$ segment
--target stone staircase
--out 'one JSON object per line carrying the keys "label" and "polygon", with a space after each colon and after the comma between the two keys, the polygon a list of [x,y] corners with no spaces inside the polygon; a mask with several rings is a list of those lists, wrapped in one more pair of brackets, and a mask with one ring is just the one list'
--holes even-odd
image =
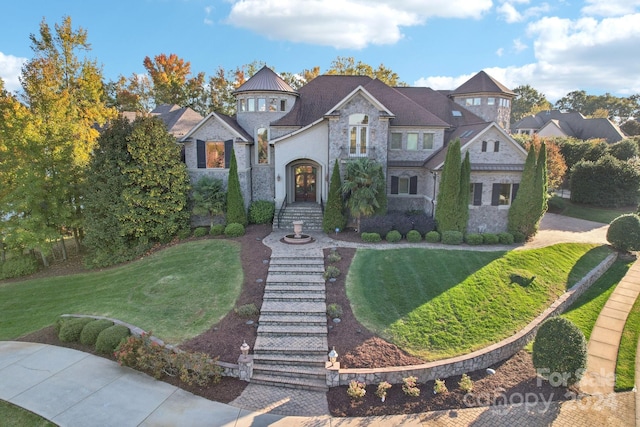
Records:
{"label": "stone staircase", "polygon": [[256,339],[253,351],[254,361],[252,383],[325,392],[328,388],[326,384],[326,363],[328,350],[325,293],[325,282],[323,278],[324,262],[321,252],[318,256],[272,255],[264,293]]}
{"label": "stone staircase", "polygon": [[[287,205],[280,219],[280,230],[284,230],[293,231],[293,221],[303,221],[303,232],[310,230],[322,230],[322,225],[323,213],[320,203],[304,202],[302,203],[295,203]],[[274,220],[274,230],[278,229],[278,220],[277,218],[278,212],[276,212],[276,217]]]}

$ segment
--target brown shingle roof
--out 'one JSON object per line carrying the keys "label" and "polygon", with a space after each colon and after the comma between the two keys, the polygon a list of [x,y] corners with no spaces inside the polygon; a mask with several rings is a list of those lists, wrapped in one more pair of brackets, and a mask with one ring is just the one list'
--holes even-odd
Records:
{"label": "brown shingle roof", "polygon": [[451,94],[455,96],[467,94],[472,94],[484,92],[485,93],[499,93],[504,95],[515,96],[515,93],[483,71],[482,70],[470,79],[454,90]]}
{"label": "brown shingle roof", "polygon": [[534,129],[538,130],[544,127],[548,123],[552,121],[568,136],[584,140],[595,138],[603,138],[612,143],[622,140],[625,136],[615,124],[606,118],[587,118],[578,112],[564,112],[557,110],[548,110],[537,113],[535,116],[526,116],[511,127],[515,130],[522,129]]}
{"label": "brown shingle roof", "polygon": [[248,80],[234,91],[235,94],[244,92],[257,91],[285,92],[293,94],[297,93],[294,89],[273,71],[265,65],[261,69]]}
{"label": "brown shingle roof", "polygon": [[170,133],[178,139],[186,134],[204,118],[201,115],[188,107],[180,107],[177,105],[162,104],[151,111],[151,115],[158,116],[166,125],[169,133]]}
{"label": "brown shingle roof", "polygon": [[[430,88],[424,87],[397,87],[396,90],[408,97],[444,121],[454,126],[459,126],[478,123],[484,123],[486,121],[453,101],[449,98],[441,91],[436,91]],[[453,114],[456,110],[456,115]]]}

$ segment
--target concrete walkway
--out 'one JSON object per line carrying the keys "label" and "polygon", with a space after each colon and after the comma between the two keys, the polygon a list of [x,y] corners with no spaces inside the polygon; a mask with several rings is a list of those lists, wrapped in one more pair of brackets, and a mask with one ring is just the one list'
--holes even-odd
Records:
{"label": "concrete walkway", "polygon": [[588,343],[588,351],[587,370],[580,384],[580,389],[584,392],[590,394],[606,394],[614,392],[615,380],[615,371],[618,352],[623,330],[628,316],[640,292],[640,260],[637,260],[627,272],[625,276],[616,287],[605,304],[596,321]]}

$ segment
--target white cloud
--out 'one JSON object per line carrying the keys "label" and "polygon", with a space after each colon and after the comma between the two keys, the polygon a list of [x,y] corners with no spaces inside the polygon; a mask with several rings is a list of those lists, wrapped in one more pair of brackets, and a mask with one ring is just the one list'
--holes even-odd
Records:
{"label": "white cloud", "polygon": [[27,58],[23,58],[10,55],[6,55],[0,51],[0,76],[4,81],[5,89],[10,92],[18,91],[21,87],[19,78],[23,64],[27,61]]}
{"label": "white cloud", "polygon": [[495,9],[499,17],[507,22],[511,24],[525,21],[531,18],[536,17],[549,12],[550,8],[549,3],[541,3],[540,5],[531,7],[526,7],[521,11],[517,10],[515,4],[529,4],[529,0],[515,0],[511,1],[505,1]]}
{"label": "white cloud", "polygon": [[215,8],[211,6],[207,6],[203,9],[205,10],[205,14],[204,23],[209,26],[211,26],[215,23],[214,22],[210,17]]}
{"label": "white cloud", "polygon": [[502,57],[504,53],[504,48],[500,47],[502,48],[497,49],[496,54],[498,57]]}
{"label": "white cloud", "polygon": [[586,0],[585,2],[587,5],[580,10],[584,15],[591,16],[601,16],[606,17],[621,16],[636,13],[640,5],[640,0]]}
{"label": "white cloud", "polygon": [[273,39],[345,48],[361,49],[369,45],[383,45],[394,44],[404,37],[400,28],[424,24],[428,18],[469,18],[478,19],[492,7],[492,0],[434,0],[427,2],[420,0],[410,0],[399,2],[388,0],[237,0],[233,4],[227,21],[238,27],[246,28]]}
{"label": "white cloud", "polygon": [[513,42],[513,47],[516,52],[519,53],[527,49],[529,47],[519,39],[514,39]]}
{"label": "white cloud", "polygon": [[414,82],[414,86],[427,87],[437,90],[452,90],[458,87],[475,75],[475,73],[471,74],[463,75],[455,77],[441,76],[436,76],[421,78]]}
{"label": "white cloud", "polygon": [[508,23],[514,23],[522,21],[524,18],[516,9],[511,3],[505,3],[499,6],[498,6],[496,10],[501,17]]}

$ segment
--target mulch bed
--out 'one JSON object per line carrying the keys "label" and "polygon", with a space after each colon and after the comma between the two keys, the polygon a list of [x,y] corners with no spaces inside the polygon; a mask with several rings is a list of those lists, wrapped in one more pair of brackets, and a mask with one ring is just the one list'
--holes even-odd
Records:
{"label": "mulch bed", "polygon": [[[393,385],[384,403],[375,395],[376,384],[367,386],[365,398],[354,402],[347,394],[347,386],[331,388],[327,394],[331,414],[340,417],[404,414],[447,409],[455,409],[493,404],[517,403],[528,393],[529,398],[561,400],[573,397],[573,390],[552,387],[546,382],[539,383],[528,352],[521,351],[510,359],[494,366],[495,374],[490,375],[484,370],[468,373],[474,383],[474,393],[468,396],[458,388],[459,376],[446,379],[449,393],[434,395],[432,381],[420,385],[420,397],[405,396],[400,385]],[[342,259],[333,264],[342,272],[335,282],[327,282],[327,304],[336,303],[342,306],[343,314],[338,324],[329,319],[328,343],[330,348],[335,347],[339,354],[338,360],[343,368],[365,368],[415,365],[423,362],[371,333],[356,320],[351,311],[345,289],[345,279],[356,249],[346,248],[336,248]],[[202,334],[183,343],[180,347],[186,350],[204,352],[225,362],[236,363],[244,339],[253,348],[256,336],[257,318],[251,319],[243,318],[231,311],[218,323]],[[271,226],[253,225],[248,227],[244,236],[234,239],[242,244],[241,254],[244,276],[243,289],[235,307],[252,303],[260,308],[269,265],[262,261],[270,258],[271,250],[260,241],[271,232]],[[228,403],[240,395],[248,383],[232,378],[223,378],[221,383],[206,388],[185,385],[172,376],[161,379],[207,399]],[[63,343],[58,340],[54,330],[50,327],[23,337],[18,340],[44,343],[74,348],[91,353],[92,349],[73,343]],[[83,270],[79,261],[71,261],[67,270],[62,266],[37,273],[38,278]],[[338,240],[361,241],[358,234],[350,229],[332,236]],[[247,324],[247,320],[253,320],[254,324]]]}

